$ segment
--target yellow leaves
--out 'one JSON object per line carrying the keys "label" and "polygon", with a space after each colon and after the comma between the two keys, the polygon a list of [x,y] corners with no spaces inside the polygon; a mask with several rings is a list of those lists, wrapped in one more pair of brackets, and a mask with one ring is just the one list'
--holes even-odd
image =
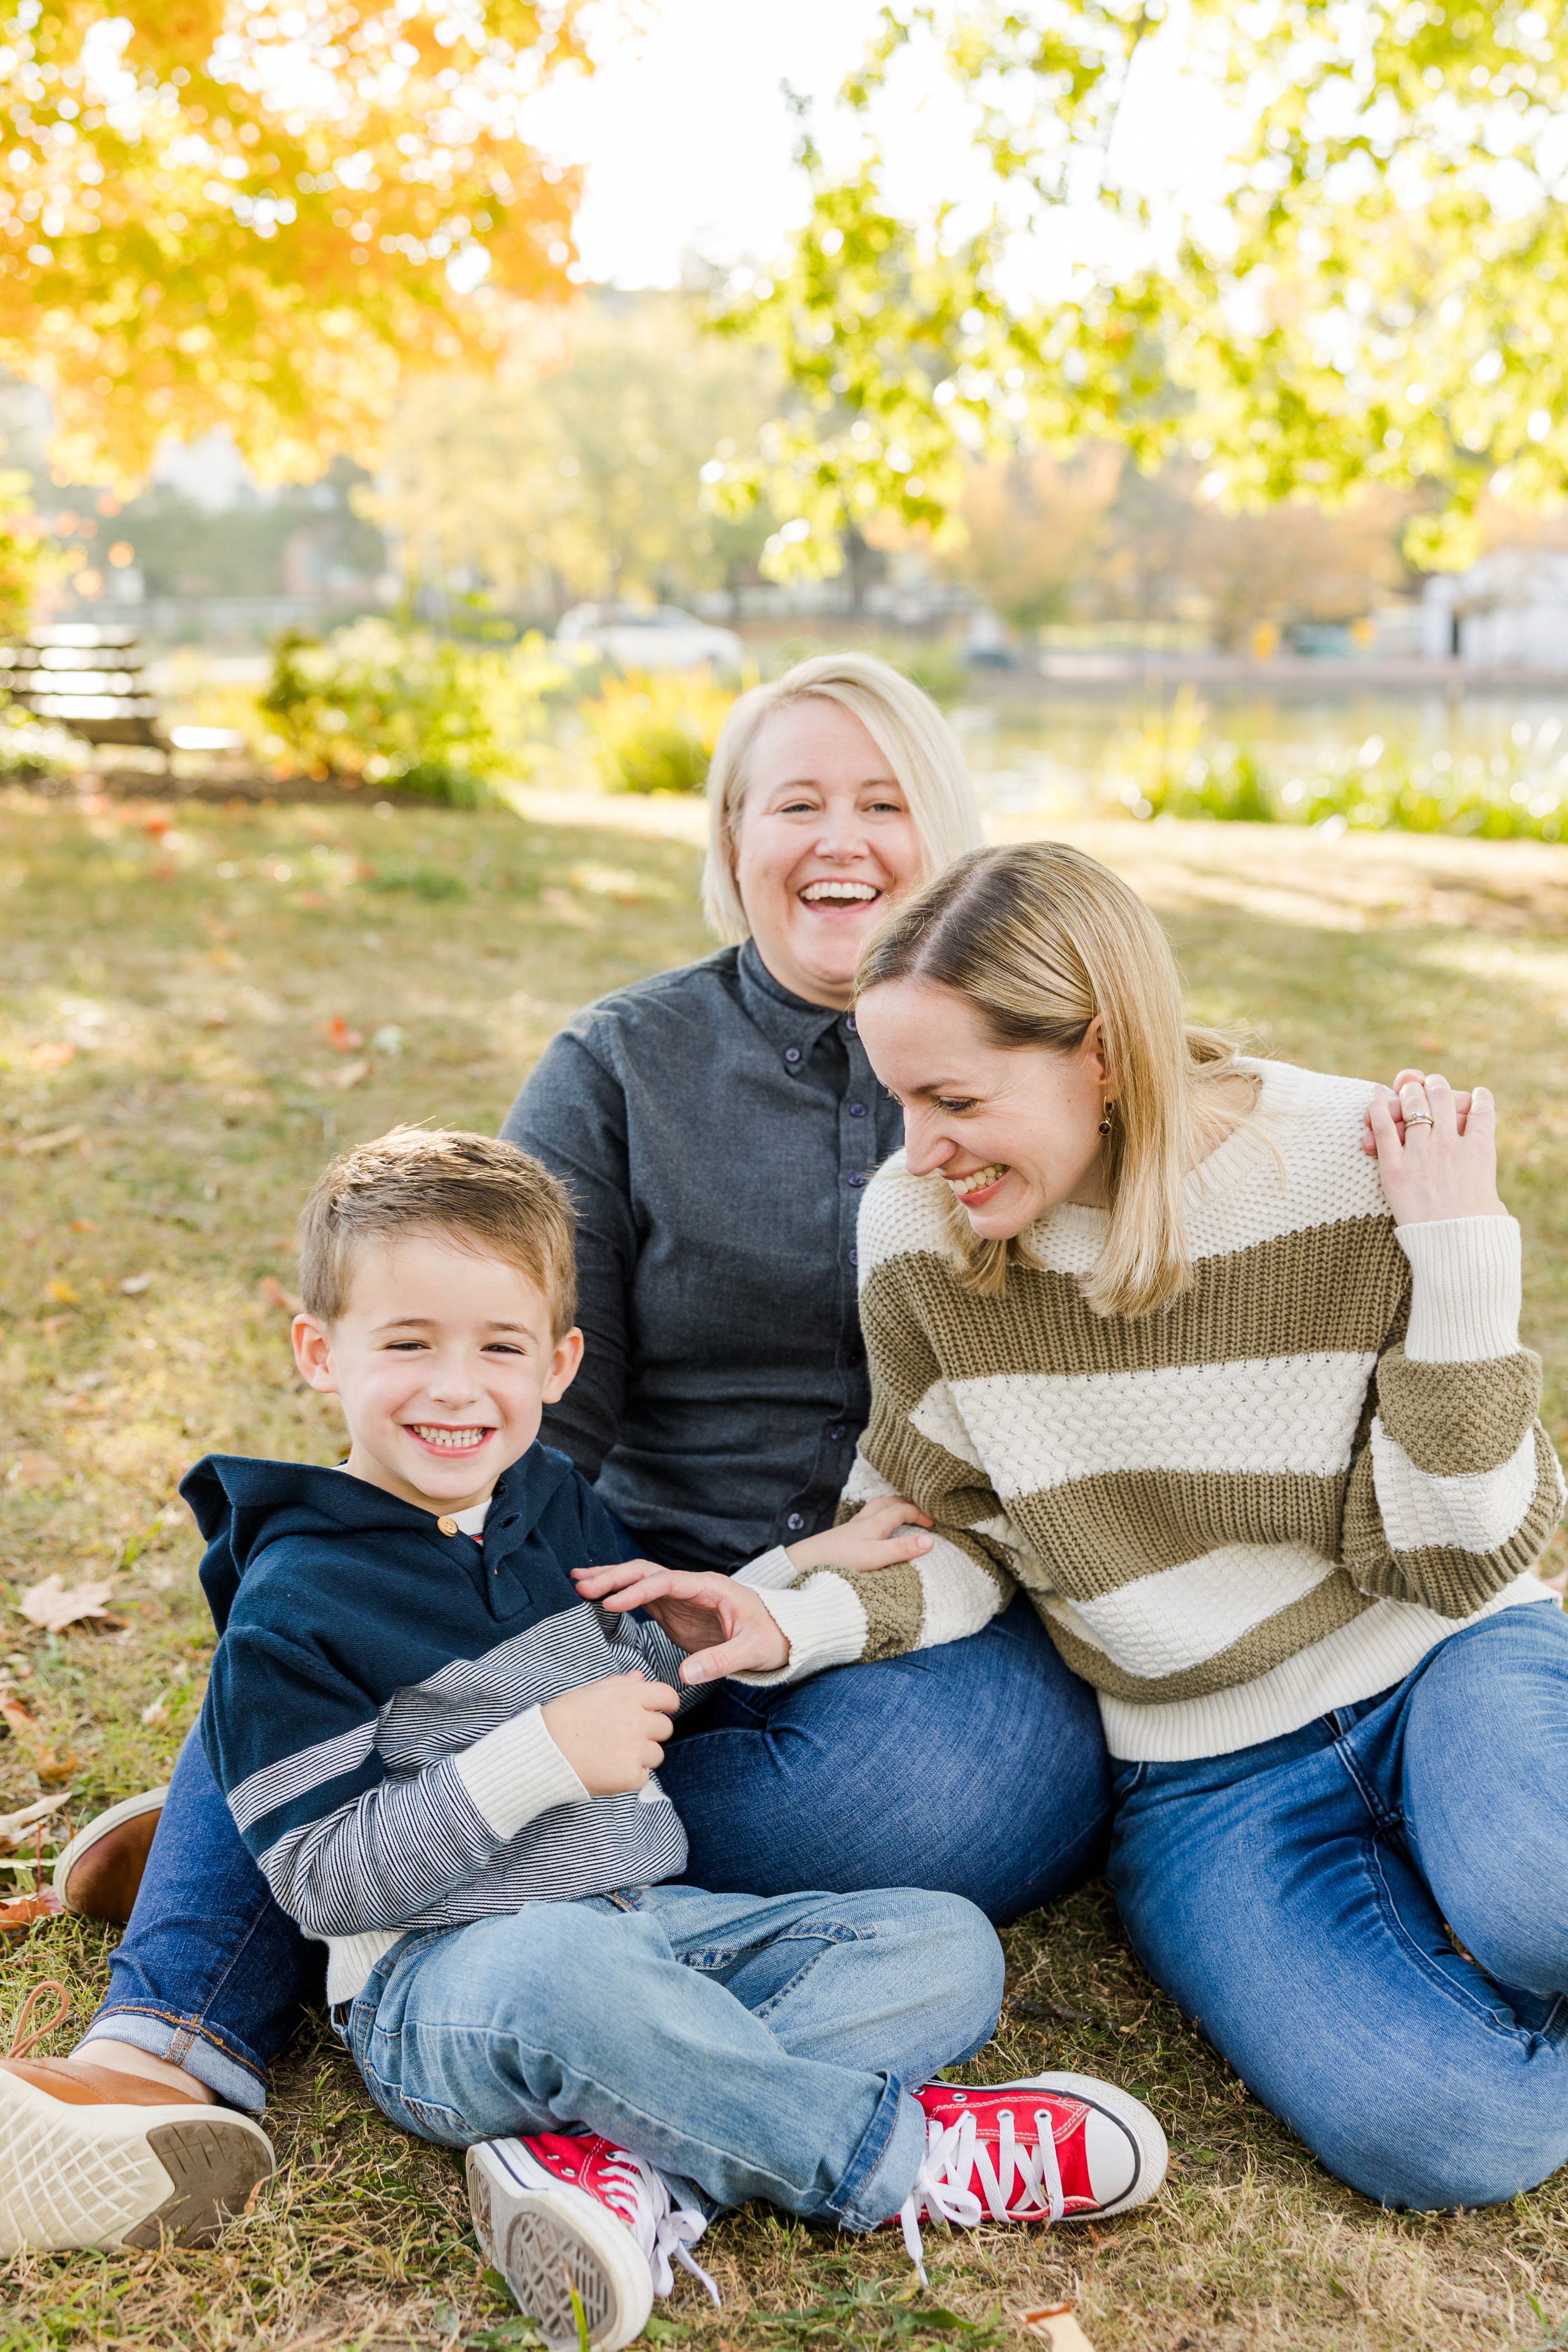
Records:
{"label": "yellow leaves", "polygon": [[72,1750],[59,1755],[47,1740],[42,1728],[12,1690],[0,1690],[0,1716],[31,1765],[42,1788],[62,1788],[79,1769],[80,1759]]}
{"label": "yellow leaves", "polygon": [[45,1286],[45,1295],[52,1301],[62,1306],[76,1306],[81,1303],[80,1295],[65,1277],[55,1277],[50,1279]]}

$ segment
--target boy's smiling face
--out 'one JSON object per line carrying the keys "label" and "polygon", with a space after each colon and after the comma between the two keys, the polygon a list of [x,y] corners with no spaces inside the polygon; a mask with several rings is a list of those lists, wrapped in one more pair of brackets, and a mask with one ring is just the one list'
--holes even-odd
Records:
{"label": "boy's smiling face", "polygon": [[458,1248],[437,1234],[415,1232],[391,1244],[367,1243],[356,1255],[346,1308],[330,1325],[303,1313],[293,1320],[293,1346],[300,1375],[319,1392],[339,1396],[351,1435],[350,1473],[417,1507],[446,1515],[487,1498],[500,1474],[527,1450],[538,1434],[543,1406],[563,1394],[582,1361],[583,1336],[575,1328],[556,1339],[549,1299],[521,1270],[503,1261]]}

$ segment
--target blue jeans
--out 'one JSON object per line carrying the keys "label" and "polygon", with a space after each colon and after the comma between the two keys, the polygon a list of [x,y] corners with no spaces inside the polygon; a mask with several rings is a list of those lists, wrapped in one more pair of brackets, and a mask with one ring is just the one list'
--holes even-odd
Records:
{"label": "blue jeans", "polygon": [[709,2209],[763,2197],[792,2212],[866,2231],[897,2212],[912,2188],[925,2145],[925,2116],[905,2089],[983,2046],[994,2028],[1003,1991],[1004,1962],[994,1929],[960,1898],[902,1889],[845,1896],[808,1893],[765,1899],[666,1885],[570,1903],[541,1904],[452,1931],[414,1931],[386,1955],[337,2025],[379,2107],[404,2128],[454,2147],[507,2136],[586,2126],[652,2162]]}
{"label": "blue jeans", "polygon": [[[1031,1606],[1021,1598],[979,1635],[902,1658],[830,1671],[797,1685],[757,1691],[729,1684],[681,1722],[660,1774],[690,1836],[689,1878],[701,1885],[767,1895],[920,1885],[963,1895],[1001,1924],[1068,1892],[1100,1866],[1110,1822],[1110,1774],[1094,1695],[1062,1665]],[[277,1906],[240,1841],[194,1735],[182,1752],[127,1933],[112,1958],[110,1987],[87,2037],[113,2036],[187,2068],[229,2105],[262,2111],[268,2063],[293,2029],[301,2003],[321,2000],[324,1957]]]}
{"label": "blue jeans", "polygon": [[1537,2184],[1568,2158],[1568,1622],[1553,1604],[1516,1607],[1448,1637],[1396,1687],[1272,1741],[1210,1760],[1121,1767],[1110,1876],[1129,1936],[1146,1968],[1267,2106],[1289,2125],[1329,2170],[1381,2204],[1421,2210],[1497,2203]]}

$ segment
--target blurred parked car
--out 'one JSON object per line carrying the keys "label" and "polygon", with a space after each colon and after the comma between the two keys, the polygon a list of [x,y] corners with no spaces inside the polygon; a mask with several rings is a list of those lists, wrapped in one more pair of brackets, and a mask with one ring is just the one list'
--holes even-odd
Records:
{"label": "blurred parked car", "polygon": [[679,607],[622,604],[584,604],[567,611],[557,626],[556,643],[590,648],[625,670],[709,667],[726,672],[739,672],[744,654],[741,638],[731,630],[711,626]]}

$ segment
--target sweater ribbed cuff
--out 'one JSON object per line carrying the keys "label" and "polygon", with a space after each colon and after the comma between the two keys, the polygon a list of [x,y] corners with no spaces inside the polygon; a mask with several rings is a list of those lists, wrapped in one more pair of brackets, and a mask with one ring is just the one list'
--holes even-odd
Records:
{"label": "sweater ribbed cuff", "polygon": [[777,1546],[755,1559],[735,1572],[732,1580],[759,1591],[784,1590],[799,1572],[785,1548]]}
{"label": "sweater ribbed cuff", "polygon": [[762,1591],[763,1602],[791,1644],[788,1664],[775,1671],[737,1674],[731,1678],[742,1684],[763,1687],[796,1682],[830,1666],[858,1662],[864,1653],[868,1633],[867,1614],[853,1588],[846,1580],[824,1570],[798,1591]]}
{"label": "sweater ribbed cuff", "polygon": [[1458,1363],[1490,1360],[1515,1353],[1520,1346],[1518,1328],[1521,1299],[1521,1240],[1519,1223],[1510,1216],[1474,1216],[1400,1225],[1394,1236],[1412,1266],[1413,1288],[1405,1354],[1411,1361]]}
{"label": "sweater ribbed cuff", "polygon": [[537,1706],[485,1735],[452,1759],[457,1771],[481,1818],[499,1838],[510,1839],[533,1819],[561,1804],[590,1801],[590,1795],[551,1737]]}

